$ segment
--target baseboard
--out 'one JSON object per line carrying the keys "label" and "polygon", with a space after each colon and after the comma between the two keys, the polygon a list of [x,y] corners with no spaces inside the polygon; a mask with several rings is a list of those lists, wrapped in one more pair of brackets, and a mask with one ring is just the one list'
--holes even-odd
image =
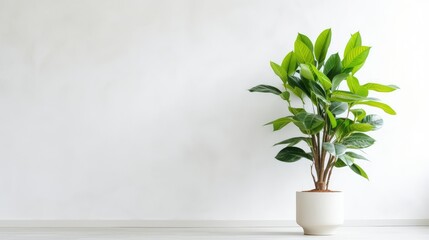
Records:
{"label": "baseboard", "polygon": [[[116,220],[0,220],[0,228],[19,228],[23,227],[28,228],[255,228],[284,227],[298,227],[294,220],[199,220]],[[429,226],[429,219],[373,219],[365,220],[346,220],[344,226],[349,227],[370,227],[411,226]]]}
{"label": "baseboard", "polygon": [[345,220],[345,226],[350,227],[386,227],[399,226],[397,227],[404,226],[429,226],[429,219],[365,219],[355,219],[353,220]]}

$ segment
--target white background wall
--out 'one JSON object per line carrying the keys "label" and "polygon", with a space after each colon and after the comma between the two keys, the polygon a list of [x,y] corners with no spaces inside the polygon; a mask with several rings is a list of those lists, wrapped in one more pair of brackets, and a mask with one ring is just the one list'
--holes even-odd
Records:
{"label": "white background wall", "polygon": [[365,67],[357,74],[362,82],[373,81],[398,84],[402,90],[381,97],[398,111],[397,117],[385,115],[385,127],[372,135],[379,141],[367,151],[372,161],[363,165],[371,178],[369,182],[346,169],[336,170],[331,188],[346,191],[346,219],[429,219],[429,184],[428,125],[429,81],[427,77],[429,45],[429,1],[237,1],[108,1],[104,0],[46,1],[0,1],[0,219],[188,219],[265,220],[294,219],[294,191],[312,188],[308,161],[289,164],[278,162],[273,158],[279,149],[270,145],[297,132],[292,127],[276,134],[261,124],[286,114],[283,102],[272,95],[251,94],[245,90],[259,83],[279,85],[269,66],[270,59],[279,62],[292,47],[297,32],[303,32],[314,40],[322,29],[332,27],[333,37],[330,53],[342,51],[351,33],[360,30],[365,44],[373,47]]}

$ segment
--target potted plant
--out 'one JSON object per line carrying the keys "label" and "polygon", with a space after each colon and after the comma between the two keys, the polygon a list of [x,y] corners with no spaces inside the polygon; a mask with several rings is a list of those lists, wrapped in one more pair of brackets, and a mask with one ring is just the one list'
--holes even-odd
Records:
{"label": "potted plant", "polygon": [[[278,160],[289,163],[304,159],[310,160],[310,172],[314,185],[313,190],[296,193],[297,213],[297,223],[304,229],[304,234],[323,235],[333,234],[336,228],[343,223],[343,197],[342,192],[329,190],[330,179],[334,168],[348,167],[354,172],[368,180],[367,174],[356,162],[367,159],[359,152],[365,148],[370,147],[376,141],[366,133],[378,129],[384,124],[382,118],[375,114],[368,114],[367,110],[361,107],[373,107],[378,108],[391,115],[397,114],[391,107],[375,98],[369,97],[370,91],[383,92],[390,92],[396,90],[398,86],[375,83],[361,83],[355,75],[362,68],[370,51],[370,47],[362,45],[361,37],[359,32],[354,33],[346,45],[342,60],[339,53],[333,54],[326,58],[332,35],[331,29],[325,29],[317,38],[314,45],[310,39],[303,34],[298,34],[294,46],[294,50],[288,53],[280,65],[271,61],[271,66],[274,72],[282,81],[282,90],[276,87],[268,85],[258,85],[248,91],[253,92],[271,93],[279,96],[287,104],[290,115],[279,118],[266,124],[272,126],[275,132],[290,124],[296,125],[303,136],[296,136],[274,144],[286,146],[274,157]],[[295,99],[290,98],[295,95]]]}

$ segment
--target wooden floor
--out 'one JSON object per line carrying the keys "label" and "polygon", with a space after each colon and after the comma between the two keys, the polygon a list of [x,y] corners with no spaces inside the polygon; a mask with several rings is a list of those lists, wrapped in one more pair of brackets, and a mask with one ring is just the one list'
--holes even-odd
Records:
{"label": "wooden floor", "polygon": [[3,240],[114,240],[139,240],[143,239],[158,240],[181,240],[185,239],[198,240],[254,240],[289,239],[293,240],[297,239],[350,240],[378,240],[382,239],[397,240],[429,240],[429,226],[420,226],[412,227],[409,226],[405,227],[342,227],[335,236],[303,236],[301,229],[295,227],[281,228],[0,228],[0,239]]}

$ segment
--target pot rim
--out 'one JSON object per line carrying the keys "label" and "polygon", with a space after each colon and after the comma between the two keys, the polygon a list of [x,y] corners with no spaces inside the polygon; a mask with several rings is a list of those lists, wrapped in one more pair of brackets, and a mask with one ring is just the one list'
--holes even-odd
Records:
{"label": "pot rim", "polygon": [[304,191],[296,191],[297,194],[341,194],[344,192],[342,191],[322,191],[318,192],[314,191],[316,192]]}

